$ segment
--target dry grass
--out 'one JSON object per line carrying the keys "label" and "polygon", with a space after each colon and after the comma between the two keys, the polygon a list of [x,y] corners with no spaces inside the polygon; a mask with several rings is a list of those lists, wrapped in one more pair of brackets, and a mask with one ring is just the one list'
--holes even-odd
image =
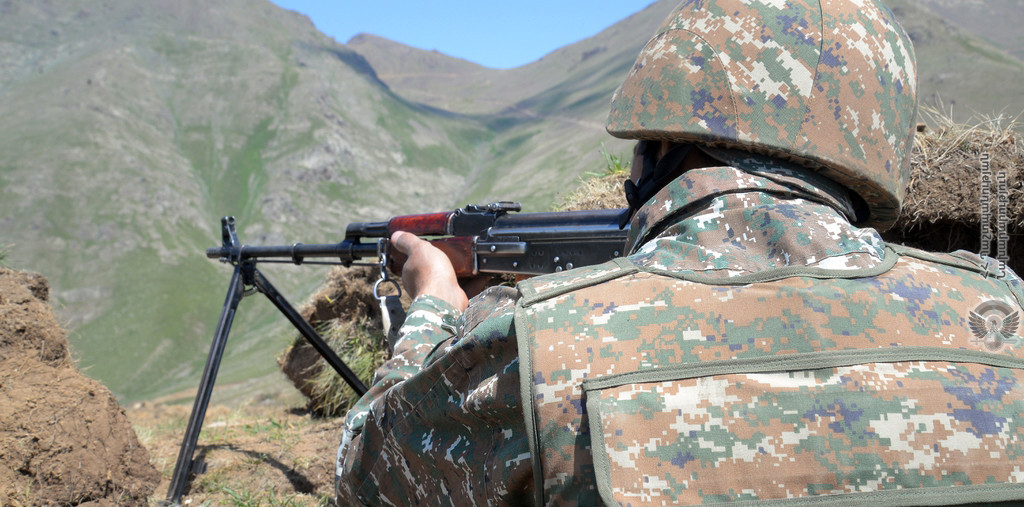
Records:
{"label": "dry grass", "polygon": [[[299,313],[318,330],[328,344],[365,384],[369,385],[373,373],[386,358],[379,305],[372,295],[372,286],[380,274],[370,268],[339,268],[332,270],[318,292],[299,308]],[[341,416],[357,399],[355,393],[301,336],[296,335],[293,344],[279,359],[280,368],[292,382],[310,401],[309,408],[324,416]],[[406,297],[403,302],[407,308],[409,302]]]}
{"label": "dry grass", "polygon": [[566,211],[596,209],[612,209],[623,208],[628,205],[623,192],[623,185],[628,176],[628,172],[613,172],[581,181],[580,188],[562,197],[562,202],[553,208],[557,211]]}
{"label": "dry grass", "polygon": [[[912,174],[907,186],[907,196],[899,224],[904,228],[940,221],[958,221],[973,225],[980,220],[982,153],[988,153],[991,172],[1005,171],[1009,180],[1009,214],[1015,227],[1024,227],[1024,205],[1022,181],[1022,169],[1024,165],[1024,141],[1017,129],[1016,119],[1002,117],[990,118],[974,125],[956,124],[948,114],[928,107],[921,112],[934,127],[917,134],[911,160]],[[994,196],[996,189],[994,185],[990,188]]]}
{"label": "dry grass", "polygon": [[[1024,143],[1016,120],[1003,117],[990,118],[975,124],[958,124],[953,121],[950,114],[933,109],[924,109],[922,113],[933,127],[917,134],[911,162],[912,170],[902,214],[894,227],[882,234],[887,240],[933,251],[952,251],[960,249],[978,252],[981,246],[982,181],[982,154],[988,154],[992,178],[990,189],[991,230],[996,231],[996,174],[1003,170],[1006,176],[1007,222],[1004,232],[1009,235],[1008,254],[1010,267],[1019,273],[1024,270]],[[994,241],[990,247],[992,255],[996,255],[996,245]]]}

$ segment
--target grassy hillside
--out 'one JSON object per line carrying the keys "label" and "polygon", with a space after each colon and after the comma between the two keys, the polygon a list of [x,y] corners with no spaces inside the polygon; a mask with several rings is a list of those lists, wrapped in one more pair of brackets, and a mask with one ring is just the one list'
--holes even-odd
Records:
{"label": "grassy hillside", "polygon": [[[6,67],[0,103],[0,200],[5,245],[12,242],[9,263],[46,273],[74,332],[73,343],[83,366],[127,400],[193,385],[212,333],[229,271],[203,257],[203,250],[219,241],[219,217],[230,213],[239,217],[241,236],[248,242],[330,241],[338,239],[344,222],[378,218],[402,211],[447,208],[455,204],[449,189],[459,187],[473,166],[478,146],[493,136],[483,123],[414,105],[388,91],[359,56],[316,32],[306,19],[263,2],[237,0],[213,5],[198,1],[156,5],[154,10],[139,9],[132,2],[64,3],[9,7],[0,20]],[[226,362],[228,380],[274,369],[271,351],[281,348],[238,332],[231,353],[242,357]],[[242,312],[237,327],[253,336],[279,318],[258,308]],[[313,270],[286,270],[274,280],[288,290],[310,285],[318,276]]]}
{"label": "grassy hillside", "polygon": [[[127,401],[195,387],[231,271],[203,257],[204,249],[219,242],[219,216],[237,215],[240,235],[247,243],[329,242],[339,240],[345,223],[503,198],[520,199],[530,208],[543,208],[580,172],[600,166],[600,107],[559,103],[577,91],[560,92],[560,75],[539,84],[536,90],[555,93],[547,102],[477,113],[447,110],[404,97],[384,83],[363,56],[317,32],[307,19],[261,0],[154,2],[56,0],[28,5],[6,3],[0,10],[0,112],[7,121],[0,125],[0,225],[12,265],[45,273],[53,282],[55,299],[72,332],[72,344],[84,368]],[[275,369],[272,355],[285,344],[273,342],[284,322],[266,302],[246,300],[238,317],[220,381],[242,380]],[[267,272],[284,292],[299,301],[323,274],[312,268],[280,267]],[[602,86],[609,95],[619,78],[609,76]]]}
{"label": "grassy hillside", "polygon": [[612,153],[629,152],[631,143],[611,138],[603,129],[611,97],[649,37],[678,2],[674,0],[661,0],[594,36],[557,50],[530,64],[514,69],[490,69],[432,51],[416,49],[378,37],[364,34],[354,37],[346,45],[365,57],[377,74],[396,94],[431,107],[453,111],[483,121],[496,134],[467,185],[457,194],[461,200],[471,202],[496,197],[522,201],[528,208],[546,209],[563,189],[571,187],[581,171],[603,168],[600,150],[603,142]]}
{"label": "grassy hillside", "polygon": [[964,123],[972,118],[1004,114],[1012,118],[1024,113],[1024,66],[1019,21],[1024,21],[1024,2],[1005,0],[989,2],[974,2],[967,0],[886,0],[914,41],[919,67],[919,102],[947,110],[952,109],[954,119]]}

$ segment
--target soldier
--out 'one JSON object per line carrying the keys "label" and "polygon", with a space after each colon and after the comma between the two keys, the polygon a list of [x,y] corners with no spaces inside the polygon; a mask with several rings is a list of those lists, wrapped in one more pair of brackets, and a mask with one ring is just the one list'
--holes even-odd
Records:
{"label": "soldier", "polygon": [[1024,407],[1024,354],[1017,330],[1024,297],[1021,279],[989,259],[964,252],[940,255],[884,243],[873,227],[888,227],[898,215],[908,171],[916,111],[916,77],[912,44],[887,8],[873,0],[760,2],[685,0],[645,46],[612,103],[607,129],[614,136],[638,140],[627,196],[630,204],[628,256],[604,264],[531,279],[513,288],[491,288],[468,303],[444,254],[412,235],[396,233],[393,246],[410,255],[402,276],[415,298],[392,359],[379,370],[369,393],[350,411],[338,456],[337,489],[340,503],[671,505],[727,501],[796,499],[847,503],[934,504],[1005,501],[1024,497],[1024,420],[1017,419]]}

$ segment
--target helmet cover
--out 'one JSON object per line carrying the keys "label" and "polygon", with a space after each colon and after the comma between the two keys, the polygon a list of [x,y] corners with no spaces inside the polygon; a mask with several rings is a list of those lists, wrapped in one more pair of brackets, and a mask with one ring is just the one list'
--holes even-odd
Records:
{"label": "helmet cover", "polygon": [[798,162],[847,187],[865,201],[870,214],[861,222],[884,229],[896,220],[904,195],[917,110],[915,58],[911,41],[888,8],[876,0],[683,0],[642,50],[623,85],[615,92],[607,125],[608,132],[619,138],[681,142],[713,147],[736,148]]}

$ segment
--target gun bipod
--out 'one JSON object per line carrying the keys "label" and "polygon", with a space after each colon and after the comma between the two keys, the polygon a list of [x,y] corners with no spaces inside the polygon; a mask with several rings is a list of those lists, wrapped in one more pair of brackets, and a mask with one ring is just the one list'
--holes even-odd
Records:
{"label": "gun bipod", "polygon": [[[193,459],[198,438],[209,403],[214,384],[232,324],[240,302],[248,293],[245,288],[250,286],[267,297],[311,345],[360,397],[367,391],[366,387],[311,326],[257,268],[257,260],[237,258],[231,263],[235,266],[207,360],[176,462],[165,504],[179,506],[190,472],[199,472]],[[233,217],[223,217],[222,222],[222,235],[225,248],[240,248],[235,230]]]}

